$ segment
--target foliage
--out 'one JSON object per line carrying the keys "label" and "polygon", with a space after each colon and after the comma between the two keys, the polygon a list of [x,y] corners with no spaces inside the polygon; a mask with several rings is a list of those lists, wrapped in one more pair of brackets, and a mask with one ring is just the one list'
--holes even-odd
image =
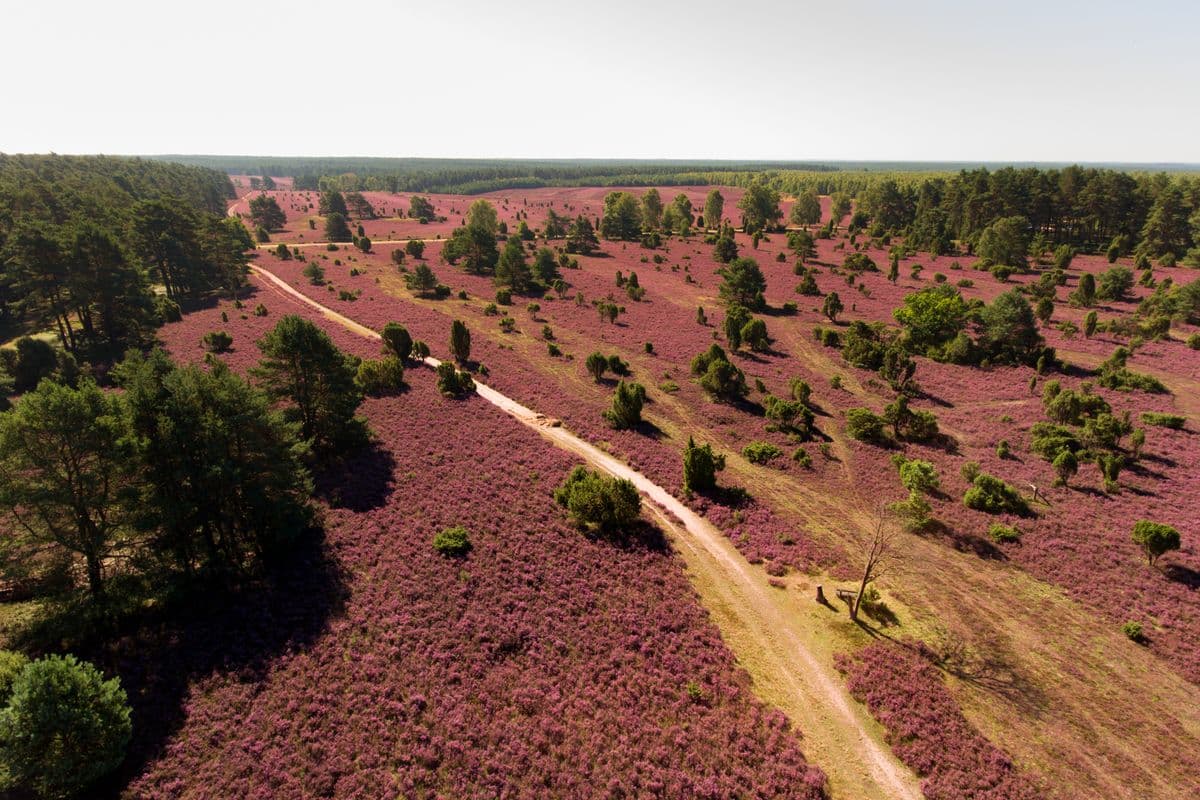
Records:
{"label": "foliage", "polygon": [[903,462],[899,467],[899,473],[901,484],[910,491],[925,494],[934,494],[940,487],[940,480],[933,464],[927,461],[916,459],[910,459]]}
{"label": "foliage", "polygon": [[632,482],[621,478],[607,477],[578,465],[555,492],[555,501],[568,511],[577,526],[612,536],[631,526],[640,516],[641,498]]}
{"label": "foliage", "polygon": [[748,393],[743,372],[728,361],[724,352],[718,345],[712,344],[708,351],[695,357],[691,363],[691,373],[698,377],[700,386],[715,399],[725,402],[734,402]]}
{"label": "foliage", "polygon": [[971,486],[964,495],[963,500],[965,507],[991,514],[1009,513],[1019,515],[1029,514],[1029,508],[1026,502],[1016,490],[1002,480],[985,473],[976,475]]}
{"label": "foliage", "polygon": [[1167,552],[1180,549],[1181,543],[1181,538],[1178,530],[1171,526],[1144,519],[1136,521],[1132,530],[1132,538],[1135,544],[1142,548],[1149,564],[1153,565],[1157,559]]}
{"label": "foliage", "polygon": [[439,392],[444,396],[450,398],[458,398],[475,391],[475,384],[469,372],[459,370],[450,362],[443,361],[436,366],[437,384]]}
{"label": "foliage", "polygon": [[709,443],[698,447],[690,435],[683,456],[683,489],[689,492],[710,492],[716,488],[716,473],[725,469],[725,456],[720,454],[714,454]]}
{"label": "foliage", "polygon": [[386,355],[380,359],[365,359],[360,362],[356,374],[356,383],[364,395],[376,397],[394,394],[404,386],[404,368],[403,361],[395,355]]}
{"label": "foliage", "polygon": [[462,526],[455,526],[441,530],[435,535],[432,542],[434,549],[444,556],[455,558],[459,558],[466,555],[471,549],[470,535],[468,530]]}
{"label": "foliage", "polygon": [[752,463],[758,464],[765,463],[781,455],[783,450],[771,443],[762,441],[755,441],[749,443],[742,449],[742,456]]}
{"label": "foliage", "polygon": [[299,423],[301,438],[322,454],[331,454],[364,442],[367,434],[365,423],[354,416],[362,397],[355,383],[358,360],[340,351],[326,333],[310,321],[294,315],[285,315],[258,344],[264,358],[252,372],[272,400],[285,402],[285,418]]}
{"label": "foliage", "polygon": [[132,730],[127,697],[117,678],[106,680],[94,666],[70,656],[51,655],[26,665],[15,677],[7,705],[0,713],[0,779],[7,788],[25,788],[44,798],[70,797],[122,763]]}
{"label": "foliage", "polygon": [[719,297],[728,306],[737,305],[752,309],[762,309],[765,305],[764,295],[766,288],[765,278],[757,262],[750,258],[737,258],[717,270],[717,274],[723,279],[719,287]]}
{"label": "foliage", "polygon": [[613,397],[611,407],[604,412],[604,417],[612,428],[620,430],[634,428],[642,422],[641,413],[646,395],[644,387],[640,384],[620,381]]}
{"label": "foliage", "polygon": [[846,433],[854,439],[870,443],[881,443],[887,440],[884,431],[885,420],[867,407],[850,408],[846,413]]}
{"label": "foliage", "polygon": [[6,537],[9,549],[51,545],[83,558],[90,591],[95,597],[104,593],[103,564],[115,548],[132,503],[134,487],[119,445],[122,429],[120,399],[101,391],[93,382],[84,379],[76,390],[50,381],[42,381],[36,389],[22,396],[11,410],[0,415],[0,505],[12,524]]}

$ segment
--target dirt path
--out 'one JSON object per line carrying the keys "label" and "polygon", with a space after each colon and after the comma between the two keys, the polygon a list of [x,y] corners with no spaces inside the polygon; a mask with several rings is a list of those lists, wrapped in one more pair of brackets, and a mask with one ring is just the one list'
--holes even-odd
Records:
{"label": "dirt path", "polygon": [[[803,730],[806,754],[828,774],[835,793],[848,797],[918,800],[922,797],[916,776],[900,763],[878,739],[878,730],[844,688],[843,682],[832,666],[816,656],[806,644],[806,633],[799,621],[788,616],[771,594],[779,592],[768,584],[763,573],[751,566],[719,530],[649,478],[562,428],[557,423],[484,384],[476,383],[476,394],[522,423],[535,429],[556,446],[579,456],[594,467],[632,482],[651,502],[649,508],[671,535],[684,558],[706,605],[727,624],[734,624],[749,651],[742,654],[743,660],[753,659],[772,675],[773,694],[784,699],[779,704]],[[314,301],[265,269],[251,265],[251,271],[271,289],[320,312],[324,317],[368,338],[379,339],[379,333]],[[431,367],[441,362],[434,358],[425,359]]]}

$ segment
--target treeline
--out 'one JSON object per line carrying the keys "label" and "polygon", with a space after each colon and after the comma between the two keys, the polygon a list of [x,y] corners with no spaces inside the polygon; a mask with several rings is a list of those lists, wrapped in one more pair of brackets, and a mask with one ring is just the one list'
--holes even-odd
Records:
{"label": "treeline", "polygon": [[208,169],[129,158],[0,155],[0,327],[7,335],[52,331],[65,351],[81,362],[109,361],[127,348],[148,345],[154,328],[179,314],[179,303],[218,290],[233,290],[245,279],[246,251],[254,245],[242,223],[225,216],[226,201],[235,195],[228,176]]}
{"label": "treeline", "polygon": [[741,161],[620,160],[597,159],[571,160],[443,159],[397,158],[278,158],[202,156],[163,156],[174,161],[242,174],[294,177],[296,189],[309,190],[420,192],[475,194],[504,189],[586,185],[617,186],[686,185],[713,182],[703,179],[703,175],[723,175],[738,172],[752,175],[776,169],[835,170],[831,166],[793,162]]}

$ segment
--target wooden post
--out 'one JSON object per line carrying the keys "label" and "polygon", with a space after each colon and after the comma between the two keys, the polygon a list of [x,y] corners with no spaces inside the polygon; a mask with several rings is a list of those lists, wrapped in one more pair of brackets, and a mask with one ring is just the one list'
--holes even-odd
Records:
{"label": "wooden post", "polygon": [[824,594],[822,585],[817,584],[816,589],[816,601],[820,604],[824,605],[828,605],[828,602]]}

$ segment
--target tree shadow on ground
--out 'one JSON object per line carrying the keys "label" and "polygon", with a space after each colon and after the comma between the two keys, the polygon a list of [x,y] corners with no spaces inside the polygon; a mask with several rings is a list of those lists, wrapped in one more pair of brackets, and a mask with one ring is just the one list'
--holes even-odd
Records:
{"label": "tree shadow on ground", "polygon": [[971,533],[957,530],[938,520],[931,520],[916,532],[918,535],[941,539],[947,542],[959,552],[971,553],[982,559],[996,561],[1007,561],[1009,556],[988,538]]}
{"label": "tree shadow on ground", "polygon": [[316,495],[333,507],[340,507],[361,513],[380,507],[386,502],[395,485],[395,457],[377,441],[371,441],[335,467],[321,471],[315,478]]}
{"label": "tree shadow on ground", "polygon": [[1163,566],[1162,569],[1163,574],[1171,581],[1182,584],[1190,590],[1200,589],[1200,571],[1180,564],[1171,563]]}
{"label": "tree shadow on ground", "polygon": [[264,680],[274,659],[282,653],[310,648],[326,630],[331,619],[340,614],[348,594],[341,568],[328,552],[321,530],[308,530],[293,541],[290,551],[256,576],[245,578],[231,588],[227,582],[196,580],[161,594],[153,600],[145,594],[128,603],[129,614],[111,608],[92,619],[101,623],[84,627],[78,620],[79,604],[65,604],[29,636],[34,638],[73,627],[80,635],[72,641],[55,641],[55,649],[66,646],[77,655],[99,664],[106,673],[118,675],[132,706],[133,735],[123,767],[92,788],[91,797],[117,798],[127,784],[164,751],[171,738],[186,721],[185,700],[194,681],[221,674],[245,684]]}

